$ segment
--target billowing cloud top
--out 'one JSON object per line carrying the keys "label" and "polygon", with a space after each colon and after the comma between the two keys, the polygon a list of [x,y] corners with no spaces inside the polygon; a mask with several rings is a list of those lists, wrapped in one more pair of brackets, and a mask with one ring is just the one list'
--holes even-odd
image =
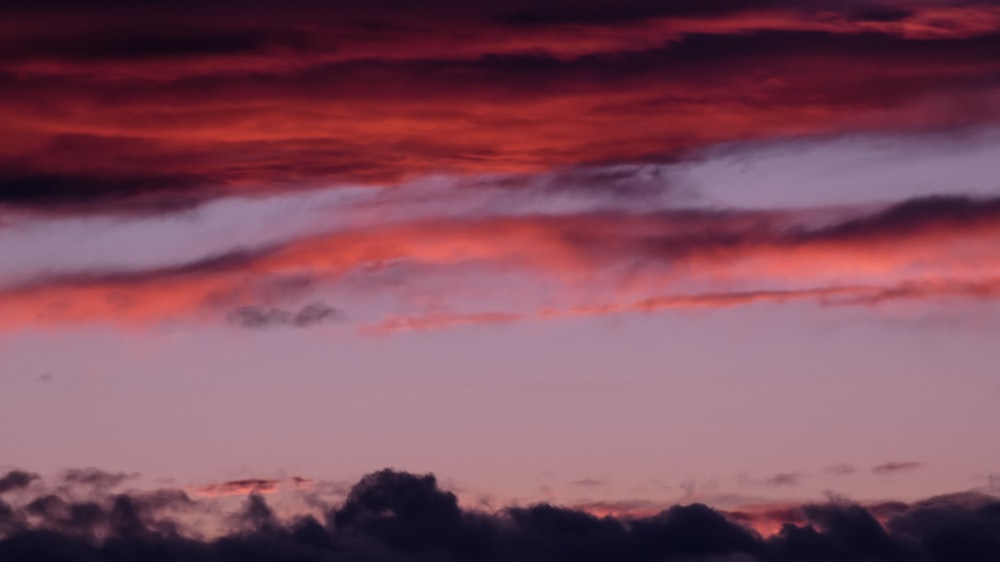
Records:
{"label": "billowing cloud top", "polygon": [[[203,561],[354,561],[377,560],[493,561],[634,560],[777,562],[845,561],[965,562],[995,560],[1000,554],[1000,503],[995,498],[972,493],[940,497],[911,504],[895,502],[863,506],[842,501],[723,512],[701,504],[677,505],[651,515],[599,516],[584,510],[541,504],[485,512],[461,508],[455,495],[439,488],[434,476],[384,470],[366,475],[334,506],[315,512],[280,513],[261,496],[277,483],[258,479],[222,484],[249,496],[238,512],[226,516],[212,500],[193,499],[181,490],[166,489],[151,491],[79,490],[69,478],[52,491],[49,483],[37,482],[6,493],[0,503],[0,558],[10,562],[194,560]],[[191,521],[199,522],[202,533],[191,532]],[[11,473],[3,479],[20,479],[22,473]],[[216,521],[206,525],[206,516]]]}

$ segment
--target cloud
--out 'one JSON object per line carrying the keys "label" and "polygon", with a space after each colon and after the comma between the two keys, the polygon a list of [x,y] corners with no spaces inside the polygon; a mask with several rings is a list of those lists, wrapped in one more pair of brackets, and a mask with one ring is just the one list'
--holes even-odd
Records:
{"label": "cloud", "polygon": [[216,496],[243,495],[269,493],[276,492],[282,481],[273,479],[250,478],[252,479],[244,479],[228,481],[220,483],[201,486],[190,489],[195,495],[212,497]]}
{"label": "cloud", "polygon": [[774,474],[770,476],[762,478],[752,478],[745,474],[740,474],[740,479],[741,483],[754,486],[781,487],[798,486],[801,482],[804,476],[800,473],[796,472],[783,472]]}
{"label": "cloud", "polygon": [[10,491],[25,488],[33,481],[37,479],[39,475],[18,470],[11,470],[0,478],[0,494]]}
{"label": "cloud", "polygon": [[[671,506],[649,513],[636,512],[594,515],[585,509],[540,504],[483,512],[461,508],[455,495],[440,488],[435,477],[385,469],[368,475],[355,484],[342,502],[318,515],[281,513],[258,492],[251,492],[240,509],[228,516],[218,505],[191,501],[183,492],[164,490],[144,493],[110,494],[81,502],[51,494],[31,499],[25,504],[0,504],[0,559],[13,561],[89,560],[94,562],[148,560],[153,552],[162,560],[203,560],[207,562],[303,560],[438,560],[443,562],[465,560],[683,560],[688,562],[730,560],[753,562],[909,560],[952,562],[995,559],[1000,553],[1000,529],[994,513],[1000,506],[995,497],[972,494],[939,497],[916,503],[866,507],[845,502],[780,506],[724,513],[700,504]],[[184,523],[185,515],[217,518],[213,532],[192,533]],[[763,534],[754,528],[770,529]]]}
{"label": "cloud", "polygon": [[282,484],[288,484],[295,489],[309,491],[316,488],[315,481],[297,476],[286,479],[252,478],[233,480],[223,482],[191,487],[186,490],[199,497],[247,496],[257,494],[269,494],[278,492]]}
{"label": "cloud", "polygon": [[794,473],[778,473],[764,480],[763,483],[769,486],[779,487],[780,486],[795,486],[800,483],[801,475]]}
{"label": "cloud", "polygon": [[268,328],[278,326],[289,326],[301,328],[306,328],[317,324],[334,320],[340,317],[342,313],[338,310],[324,303],[311,303],[296,311],[292,311],[276,308],[266,308],[255,306],[243,306],[229,313],[227,317],[231,323],[248,328]]}
{"label": "cloud", "polygon": [[168,213],[233,193],[255,195],[338,185],[391,184],[446,171],[460,175],[540,173],[580,165],[669,161],[711,144],[752,139],[879,130],[906,131],[996,123],[1000,115],[994,79],[1000,8],[984,3],[898,5],[894,3],[809,4],[758,0],[711,2],[711,8],[636,1],[623,8],[606,3],[551,2],[493,7],[454,2],[419,3],[379,2],[350,9],[312,2],[277,5],[220,2],[210,8],[154,2],[140,10],[121,4],[100,3],[85,11],[65,3],[55,12],[36,5],[0,8],[0,106],[10,142],[0,146],[0,206],[40,213]]}
{"label": "cloud", "polygon": [[38,212],[55,209],[67,214],[86,210],[96,202],[100,202],[116,212],[155,213],[190,209],[198,203],[198,189],[207,183],[206,179],[178,176],[163,176],[131,177],[119,175],[111,175],[107,177],[88,177],[80,174],[72,175],[46,175],[38,173],[19,175],[15,172],[0,170],[0,205],[21,208]]}
{"label": "cloud", "polygon": [[911,471],[923,467],[923,463],[915,461],[894,461],[878,465],[872,468],[872,473],[876,474],[885,475],[894,474],[900,472]]}
{"label": "cloud", "polygon": [[[824,306],[878,306],[890,303],[952,300],[989,302],[1000,296],[1000,269],[990,257],[1000,238],[1000,204],[996,198],[934,197],[907,200],[881,208],[774,210],[669,209],[651,212],[586,212],[502,216],[425,218],[371,225],[356,225],[253,249],[239,249],[180,264],[148,269],[68,272],[34,278],[0,288],[0,315],[8,325],[106,321],[143,324],[170,318],[228,318],[238,326],[304,326],[337,318],[336,310],[319,302],[294,311],[281,303],[299,301],[321,289],[355,290],[358,298],[397,299],[381,320],[362,322],[361,330],[377,333],[511,322],[515,320],[727,307],[764,303],[812,302]],[[565,294],[611,295],[612,300],[594,302],[593,297],[530,302],[523,281],[527,278],[573,289]],[[365,282],[389,266],[404,277],[388,284]],[[474,308],[456,301],[473,290],[480,292]],[[434,301],[435,306],[407,308],[407,302]],[[454,290],[455,274],[463,275],[464,290]],[[515,286],[496,282],[504,276],[519,280]]]}
{"label": "cloud", "polygon": [[440,313],[418,316],[392,316],[374,325],[365,327],[361,330],[366,333],[383,335],[401,332],[443,329],[461,326],[501,325],[526,319],[527,316],[515,313],[497,312],[483,312],[479,313],[461,314]]}
{"label": "cloud", "polygon": [[856,473],[858,469],[852,465],[842,463],[829,466],[823,471],[828,474],[836,476],[844,476]]}
{"label": "cloud", "polygon": [[609,486],[609,482],[607,478],[585,478],[568,482],[571,486],[583,488],[597,488]]}
{"label": "cloud", "polygon": [[111,473],[95,468],[77,468],[64,471],[61,475],[62,481],[71,486],[84,486],[99,490],[105,491],[116,487],[128,480],[137,478],[138,474],[121,473]]}
{"label": "cloud", "polygon": [[661,512],[666,506],[662,503],[639,499],[635,500],[594,501],[577,503],[572,506],[573,509],[598,517],[634,518],[639,517],[649,517]]}

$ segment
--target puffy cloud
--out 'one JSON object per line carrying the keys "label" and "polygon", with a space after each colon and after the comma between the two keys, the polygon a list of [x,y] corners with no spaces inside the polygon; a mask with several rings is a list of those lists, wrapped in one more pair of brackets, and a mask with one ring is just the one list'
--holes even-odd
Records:
{"label": "puffy cloud", "polygon": [[15,469],[8,472],[0,478],[0,494],[8,491],[21,489],[27,487],[33,481],[37,479],[38,475]]}
{"label": "puffy cloud", "polygon": [[[600,516],[585,508],[567,508],[544,504],[482,512],[461,508],[455,495],[440,488],[434,476],[386,470],[369,474],[355,484],[344,501],[320,514],[281,514],[257,491],[250,490],[243,506],[229,517],[217,507],[192,501],[182,492],[163,490],[151,493],[111,494],[80,503],[54,495],[40,496],[23,505],[0,504],[0,557],[9,561],[90,560],[97,562],[159,559],[216,561],[241,560],[441,560],[651,560],[779,562],[829,560],[958,562],[991,560],[1000,555],[1000,502],[994,497],[971,493],[937,497],[919,503],[864,506],[841,501],[819,504],[763,506],[756,510],[724,512],[699,504],[673,506],[651,512],[633,509]],[[187,532],[179,517],[193,509],[229,521],[230,529],[207,534]]]}

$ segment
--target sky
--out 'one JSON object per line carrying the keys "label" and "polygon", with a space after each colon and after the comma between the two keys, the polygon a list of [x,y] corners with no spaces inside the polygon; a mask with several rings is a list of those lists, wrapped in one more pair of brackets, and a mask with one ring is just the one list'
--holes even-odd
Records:
{"label": "sky", "polygon": [[167,560],[753,560],[1000,560],[1000,448],[993,446],[1000,418],[1000,67],[1000,4],[973,0],[576,0],[324,2],[40,1],[0,6],[0,428],[0,560],[29,560]]}

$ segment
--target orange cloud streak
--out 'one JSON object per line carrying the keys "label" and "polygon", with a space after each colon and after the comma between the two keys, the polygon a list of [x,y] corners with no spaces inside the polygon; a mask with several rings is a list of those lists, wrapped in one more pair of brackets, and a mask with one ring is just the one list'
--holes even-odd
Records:
{"label": "orange cloud streak", "polygon": [[281,483],[281,480],[263,479],[258,479],[248,479],[229,481],[221,483],[189,488],[188,491],[197,496],[206,497],[221,497],[228,496],[247,495],[252,493],[267,494],[277,492],[278,488]]}

